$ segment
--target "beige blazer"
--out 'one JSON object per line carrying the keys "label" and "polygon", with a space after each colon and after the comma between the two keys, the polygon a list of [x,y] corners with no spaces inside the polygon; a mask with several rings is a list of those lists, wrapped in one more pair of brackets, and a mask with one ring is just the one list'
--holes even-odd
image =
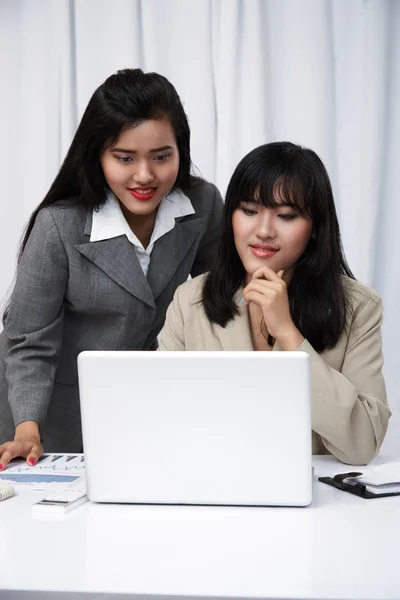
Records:
{"label": "beige blazer", "polygon": [[[385,435],[391,413],[387,404],[384,379],[382,373],[383,360],[381,339],[382,303],[379,294],[358,282],[345,277],[344,282],[349,291],[353,307],[352,319],[347,331],[343,332],[336,346],[318,354],[306,339],[297,350],[306,352],[311,358],[312,406],[312,438],[314,454],[332,454],[345,463],[354,464],[366,464],[377,455]],[[228,351],[253,350],[247,307],[244,303],[238,303],[240,314],[224,328],[210,323],[199,300],[205,275],[202,275],[181,285],[177,290],[167,312],[165,325],[161,333],[160,351]],[[279,344],[275,343],[272,351],[281,351]]]}

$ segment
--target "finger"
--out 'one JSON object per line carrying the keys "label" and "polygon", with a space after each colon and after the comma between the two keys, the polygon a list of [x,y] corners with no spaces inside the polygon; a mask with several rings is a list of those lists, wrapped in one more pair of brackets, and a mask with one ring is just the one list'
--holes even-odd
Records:
{"label": "finger", "polygon": [[268,273],[269,268],[264,266],[259,268],[253,273],[252,277],[252,281],[254,279],[258,279],[265,278],[267,271]]}
{"label": "finger", "polygon": [[282,284],[282,280],[275,281],[271,281],[263,279],[254,279],[249,282],[245,289],[247,288],[251,288],[255,286],[261,286],[266,289],[274,289],[278,291],[281,291],[283,287]]}
{"label": "finger", "polygon": [[20,455],[17,449],[7,449],[2,455],[0,463],[0,471],[5,469],[5,468],[12,459]]}
{"label": "finger", "polygon": [[283,269],[281,270],[277,273],[278,277],[282,279],[283,277],[284,271]]}
{"label": "finger", "polygon": [[253,291],[258,293],[262,295],[267,299],[274,299],[278,297],[279,295],[279,290],[260,285],[252,285],[254,286],[249,286],[248,289],[244,290],[243,293],[243,297],[246,298],[248,297],[249,293],[253,292]]}
{"label": "finger", "polygon": [[269,281],[276,281],[281,282],[282,280],[272,269],[266,266],[263,266],[258,269],[254,272],[252,276],[252,280],[257,279],[265,279]]}
{"label": "finger", "polygon": [[254,290],[251,290],[247,295],[246,301],[249,302],[254,302],[260,306],[262,308],[264,308],[265,303],[266,299],[264,295]]}
{"label": "finger", "polygon": [[253,280],[244,288],[243,293],[244,298],[245,294],[252,290],[256,290],[261,293],[265,293],[265,295],[271,296],[271,292],[278,293],[282,292],[282,286],[280,283],[263,280]]}
{"label": "finger", "polygon": [[27,457],[27,462],[30,466],[34,466],[38,461],[42,455],[43,451],[42,447],[37,445],[33,445],[33,446]]}

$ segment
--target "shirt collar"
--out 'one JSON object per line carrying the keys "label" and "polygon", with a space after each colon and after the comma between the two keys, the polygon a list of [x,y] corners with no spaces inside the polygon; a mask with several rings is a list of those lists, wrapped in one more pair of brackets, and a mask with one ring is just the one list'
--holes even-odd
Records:
{"label": "shirt collar", "polygon": [[[90,242],[95,242],[113,238],[118,236],[125,235],[132,244],[140,248],[144,247],[130,228],[122,212],[119,202],[112,192],[108,193],[105,203],[98,209],[93,209],[92,225],[90,237]],[[176,189],[163,198],[159,207],[154,228],[147,251],[151,250],[155,242],[161,237],[174,228],[176,218],[187,216],[196,213],[190,200],[180,189]]]}

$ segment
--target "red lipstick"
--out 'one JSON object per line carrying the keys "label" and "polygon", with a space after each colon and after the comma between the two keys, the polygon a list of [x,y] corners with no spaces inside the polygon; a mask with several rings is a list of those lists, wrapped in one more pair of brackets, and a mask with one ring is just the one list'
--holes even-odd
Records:
{"label": "red lipstick", "polygon": [[149,186],[147,187],[142,187],[128,188],[129,193],[136,199],[141,201],[145,201],[151,199],[155,194],[158,188]]}

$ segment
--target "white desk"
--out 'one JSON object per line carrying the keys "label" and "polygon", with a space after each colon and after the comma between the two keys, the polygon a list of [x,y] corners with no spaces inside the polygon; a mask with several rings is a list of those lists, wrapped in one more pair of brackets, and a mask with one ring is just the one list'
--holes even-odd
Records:
{"label": "white desk", "polygon": [[[31,504],[44,494],[28,492],[0,503],[0,600],[72,597],[65,592],[75,592],[73,599],[91,593],[109,599],[125,593],[129,598],[147,595],[152,598],[173,597],[221,598],[372,599],[400,599],[400,497],[366,500],[341,492],[315,480],[313,505],[308,508],[241,508],[126,506],[85,504],[65,516],[32,518]],[[314,459],[315,476],[347,471],[348,467],[327,456]],[[384,463],[382,456],[376,462]]]}

